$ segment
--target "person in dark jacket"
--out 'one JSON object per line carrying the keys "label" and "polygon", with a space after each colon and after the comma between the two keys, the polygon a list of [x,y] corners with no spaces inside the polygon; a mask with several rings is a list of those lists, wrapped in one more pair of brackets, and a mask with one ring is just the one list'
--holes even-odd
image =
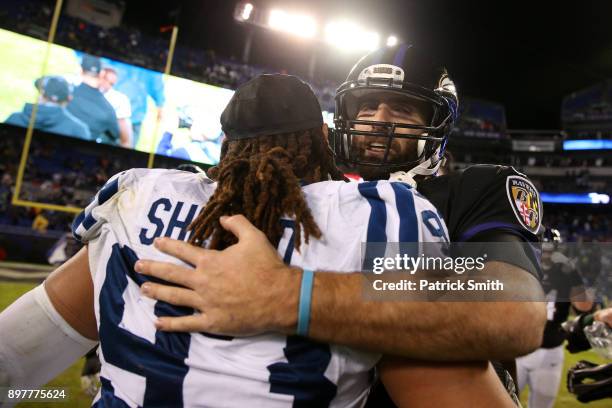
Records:
{"label": "person in dark jacket", "polygon": [[[87,125],[70,113],[66,108],[72,97],[72,88],[68,82],[63,78],[59,76],[47,76],[37,80],[34,85],[40,90],[40,97],[34,127],[39,130],[59,134],[90,140],[90,132]],[[27,127],[34,107],[33,103],[26,103],[22,112],[16,112],[12,114],[6,119],[5,123],[18,126]]]}
{"label": "person in dark jacket", "polygon": [[81,63],[82,71],[82,82],[79,86],[75,88],[73,98],[67,107],[70,112],[85,123],[89,128],[91,135],[91,139],[99,143],[119,145],[120,140],[118,123],[115,111],[111,105],[99,90],[99,77],[101,70],[101,62],[99,58],[88,55],[84,55]]}

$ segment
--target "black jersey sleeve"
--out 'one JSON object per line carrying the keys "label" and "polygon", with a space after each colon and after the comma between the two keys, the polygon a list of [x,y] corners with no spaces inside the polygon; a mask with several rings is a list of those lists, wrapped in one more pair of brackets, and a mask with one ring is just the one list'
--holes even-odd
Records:
{"label": "black jersey sleeve", "polygon": [[528,178],[511,167],[494,165],[474,165],[462,171],[430,179],[419,186],[419,190],[441,211],[447,225],[451,242],[507,242],[504,247],[488,248],[488,259],[506,262],[521,267],[539,278],[540,272],[538,263],[537,248],[532,245],[538,242],[537,233],[541,223],[542,207],[538,191]]}
{"label": "black jersey sleeve", "polygon": [[451,181],[448,213],[448,226],[452,242],[463,242],[473,240],[477,235],[489,231],[503,231],[518,236],[523,240],[529,242],[538,242],[537,233],[541,225],[542,207],[538,191],[528,178],[511,167],[491,165],[474,165],[459,173]]}

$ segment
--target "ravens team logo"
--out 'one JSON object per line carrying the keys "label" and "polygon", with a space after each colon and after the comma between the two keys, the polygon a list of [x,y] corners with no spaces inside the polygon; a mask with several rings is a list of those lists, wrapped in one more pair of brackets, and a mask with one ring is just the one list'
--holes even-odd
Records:
{"label": "ravens team logo", "polygon": [[512,208],[521,225],[531,232],[536,234],[540,227],[541,221],[541,204],[538,191],[529,180],[520,176],[508,176],[506,184],[508,197]]}

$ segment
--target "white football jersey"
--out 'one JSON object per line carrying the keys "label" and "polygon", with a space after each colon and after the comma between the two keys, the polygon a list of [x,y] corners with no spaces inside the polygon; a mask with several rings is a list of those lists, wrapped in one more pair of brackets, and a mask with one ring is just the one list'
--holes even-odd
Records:
{"label": "white football jersey", "polygon": [[[300,337],[272,333],[242,338],[234,338],[201,333],[173,333],[157,331],[153,323],[157,316],[180,316],[194,314],[191,308],[174,306],[142,296],[138,287],[148,280],[159,281],[133,272],[134,262],[143,258],[182,264],[179,260],[161,253],[152,246],[154,238],[164,236],[186,241],[190,234],[187,228],[214,192],[217,185],[203,174],[161,169],[133,169],[114,175],[98,193],[91,204],[74,220],[73,231],[75,237],[88,245],[90,267],[94,285],[95,311],[99,332],[102,388],[93,405],[97,407],[302,407],[359,407],[364,405],[370,388],[371,370],[380,356],[337,345],[322,344]],[[440,242],[449,238],[444,223],[430,203],[407,185],[388,181],[352,183],[329,181],[303,186],[303,194],[322,233],[322,239],[310,238],[309,244],[303,243],[299,254],[293,247],[293,221],[282,220],[285,230],[277,251],[286,263],[308,269],[347,272],[362,270],[361,245],[366,242]]]}

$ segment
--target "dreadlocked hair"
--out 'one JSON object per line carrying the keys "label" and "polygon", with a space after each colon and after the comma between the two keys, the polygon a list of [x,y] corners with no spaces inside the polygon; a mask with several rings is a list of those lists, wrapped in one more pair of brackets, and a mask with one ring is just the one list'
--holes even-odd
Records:
{"label": "dreadlocked hair", "polygon": [[295,219],[294,248],[300,250],[302,230],[307,244],[310,236],[321,238],[321,232],[315,221],[302,193],[300,182],[311,183],[329,179],[345,180],[342,173],[336,166],[320,128],[313,128],[305,131],[235,140],[225,140],[222,146],[220,163],[207,171],[208,175],[218,182],[215,192],[189,228],[192,232],[189,243],[200,246],[210,237],[208,248],[223,249],[235,243],[236,238],[220,226],[219,217],[223,215],[242,214],[259,229],[263,231],[271,243],[276,245],[284,232],[280,222],[282,215]]}

